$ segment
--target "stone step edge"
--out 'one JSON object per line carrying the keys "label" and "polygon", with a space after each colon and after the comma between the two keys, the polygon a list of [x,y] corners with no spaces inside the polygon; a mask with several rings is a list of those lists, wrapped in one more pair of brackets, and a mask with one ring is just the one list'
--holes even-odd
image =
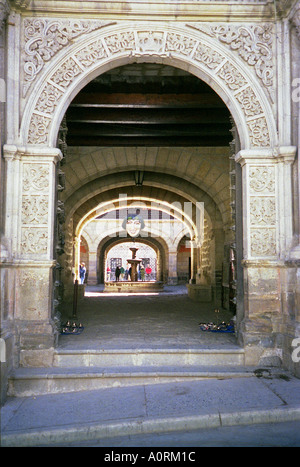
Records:
{"label": "stone step edge", "polygon": [[59,367],[63,366],[67,367],[72,366],[128,366],[132,365],[137,366],[149,366],[153,365],[160,366],[176,365],[180,366],[205,365],[245,365],[245,354],[244,349],[230,349],[186,349],[182,350],[172,349],[138,349],[86,350],[61,350],[55,351],[53,358],[53,366]]}
{"label": "stone step edge", "polygon": [[89,377],[116,376],[128,375],[131,374],[135,376],[142,375],[182,375],[197,375],[199,374],[216,376],[223,375],[225,376],[238,374],[245,375],[250,374],[253,376],[253,372],[256,367],[245,367],[240,365],[224,367],[225,366],[205,366],[188,365],[178,366],[160,366],[152,365],[148,366],[145,365],[141,366],[129,366],[107,367],[92,366],[64,367],[23,367],[13,370],[9,379],[24,379],[33,378],[31,379],[45,378],[80,377],[84,378]]}
{"label": "stone step edge", "polygon": [[46,394],[76,392],[94,389],[102,389],[114,387],[124,387],[185,381],[196,381],[207,379],[220,379],[241,378],[255,376],[252,369],[231,368],[227,370],[221,369],[208,370],[206,367],[202,368],[183,368],[181,371],[177,368],[137,367],[123,368],[112,368],[108,369],[91,367],[90,366],[88,372],[86,367],[68,369],[60,368],[43,368],[37,369],[23,368],[16,370],[10,377],[8,383],[8,395],[14,397],[27,397]]}
{"label": "stone step edge", "polygon": [[81,425],[57,427],[44,429],[21,431],[13,431],[2,433],[1,444],[2,447],[18,447],[43,446],[61,444],[63,439],[63,444],[93,440],[98,439],[105,439],[120,436],[124,436],[144,434],[183,431],[201,429],[208,429],[220,427],[248,425],[266,423],[275,423],[300,420],[300,407],[280,407],[276,408],[230,412],[226,413],[218,412],[210,414],[150,419],[139,419],[101,423],[92,423]]}
{"label": "stone step edge", "polygon": [[185,349],[173,349],[159,348],[155,349],[153,348],[149,348],[117,349],[64,349],[55,349],[54,355],[82,355],[86,354],[89,355],[122,354],[126,355],[135,354],[198,354],[209,354],[213,353],[218,354],[244,354],[245,350],[242,348],[211,348],[195,349],[191,348]]}

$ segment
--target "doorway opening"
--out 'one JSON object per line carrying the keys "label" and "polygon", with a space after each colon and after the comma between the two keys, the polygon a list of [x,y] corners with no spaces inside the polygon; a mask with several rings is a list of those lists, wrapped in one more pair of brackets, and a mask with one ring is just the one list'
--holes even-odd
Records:
{"label": "doorway opening", "polygon": [[[84,219],[90,222],[103,214],[97,207],[102,206],[120,214],[113,219],[114,224],[121,224],[120,206],[116,202],[122,193],[132,200],[155,200],[170,205],[179,204],[184,212],[187,204],[192,206],[188,227],[195,223],[194,208],[199,202],[204,204],[205,216],[204,238],[195,237],[193,229],[181,227],[171,239],[162,234],[151,239],[153,254],[137,252],[144,266],[150,265],[150,280],[163,282],[167,285],[187,285],[203,292],[201,298],[205,297],[203,308],[212,310],[217,306],[233,313],[236,306],[236,275],[231,274],[236,263],[236,250],[235,231],[236,215],[233,153],[238,150],[238,135],[232,133],[233,122],[225,104],[211,88],[197,77],[175,67],[151,63],[140,63],[118,67],[100,75],[83,88],[71,103],[66,114],[68,156],[64,168],[69,184],[72,188],[65,198],[70,214],[72,234],[76,239]],[[124,281],[129,255],[127,242],[121,243],[120,226],[109,232],[109,228],[99,243],[91,241],[93,234],[84,235],[86,245],[81,244],[89,254],[88,286],[116,280],[116,267],[125,268],[122,277]],[[75,269],[74,255],[78,245],[69,254],[69,259]]]}
{"label": "doorway opening", "polygon": [[[137,248],[137,257],[140,261],[137,271],[137,281],[157,281],[157,260],[158,262],[157,254],[153,248],[146,244],[141,242],[138,243],[134,242],[124,242],[112,247],[106,254],[105,273],[106,281],[117,281],[115,280],[126,281],[131,280],[131,267],[129,261],[131,258],[131,253],[130,248],[135,247]],[[117,268],[119,268],[119,275],[117,275]]]}

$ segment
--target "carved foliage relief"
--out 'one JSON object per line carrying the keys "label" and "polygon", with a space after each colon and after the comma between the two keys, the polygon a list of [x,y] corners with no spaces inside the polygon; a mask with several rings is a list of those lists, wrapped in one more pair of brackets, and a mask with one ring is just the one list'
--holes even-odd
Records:
{"label": "carved foliage relief", "polygon": [[48,246],[48,227],[49,205],[49,179],[50,173],[48,164],[36,163],[26,163],[23,164],[23,185],[21,215],[21,253],[27,255],[43,255],[47,254]]}
{"label": "carved foliage relief", "polygon": [[275,186],[275,166],[251,166],[249,167],[250,215],[250,248],[251,256],[258,257],[271,257],[276,256],[276,209]]}
{"label": "carved foliage relief", "polygon": [[[85,41],[81,49],[74,51],[70,50],[70,54],[48,78],[36,102],[32,115],[28,132],[28,142],[32,144],[47,144],[52,119],[56,108],[69,86],[92,66],[100,66],[102,61],[107,61],[110,57],[131,55],[135,56],[150,55],[188,59],[198,67],[203,69],[226,87],[236,101],[245,117],[252,147],[269,147],[271,143],[267,121],[258,99],[246,75],[221,52],[205,41],[201,35],[196,39],[184,33],[177,33],[161,30],[130,30],[126,32],[108,33],[105,28],[94,40]],[[109,23],[82,21],[28,19],[24,23],[26,40],[24,65],[25,77],[25,90],[29,86],[55,54],[64,47],[70,45],[71,40],[82,34],[86,34]],[[270,30],[250,27],[242,27],[237,31],[213,30],[211,34],[229,45],[249,64],[253,65],[266,87],[271,80],[270,49]],[[247,49],[242,48],[247,44]]]}

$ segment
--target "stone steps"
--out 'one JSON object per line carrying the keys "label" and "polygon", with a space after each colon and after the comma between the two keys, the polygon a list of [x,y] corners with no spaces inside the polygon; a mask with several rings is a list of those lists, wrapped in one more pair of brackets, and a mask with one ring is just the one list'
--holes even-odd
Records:
{"label": "stone steps", "polygon": [[9,379],[8,395],[18,397],[80,391],[115,387],[202,380],[208,378],[216,378],[220,379],[253,376],[253,368],[244,366],[244,349],[237,348],[235,349],[169,349],[105,350],[67,350],[59,349],[55,352],[54,365],[49,368],[17,368]]}
{"label": "stone steps", "polygon": [[237,348],[197,349],[123,349],[81,350],[71,349],[73,350],[59,349],[55,352],[53,366],[58,367],[65,367],[96,366],[100,367],[145,366],[172,366],[176,365],[183,366],[198,365],[202,366],[221,365],[244,365],[245,360],[243,348],[235,347]]}
{"label": "stone steps", "polygon": [[237,378],[253,376],[253,369],[244,367],[232,367],[225,369],[221,367],[149,367],[121,367],[107,369],[96,367],[82,368],[84,367],[75,368],[18,368],[10,378],[9,383],[8,395],[16,397],[26,397],[39,395],[83,391],[120,387],[190,381],[198,381],[206,379],[220,379]]}
{"label": "stone steps", "polygon": [[137,349],[87,350],[72,350],[60,349],[55,352],[53,367],[79,367],[83,366],[88,367],[96,366],[98,367],[149,366],[172,366],[177,365],[181,366],[199,365],[197,366],[228,365],[244,365],[244,350],[238,347],[234,348],[216,349]]}

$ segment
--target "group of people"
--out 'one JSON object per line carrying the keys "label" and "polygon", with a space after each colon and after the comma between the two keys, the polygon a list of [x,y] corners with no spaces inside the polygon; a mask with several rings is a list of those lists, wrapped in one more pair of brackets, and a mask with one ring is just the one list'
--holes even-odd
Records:
{"label": "group of people", "polygon": [[[115,270],[115,279],[116,281],[131,280],[131,278],[132,268],[130,267],[125,269],[122,267],[117,266]],[[143,281],[144,281],[147,273],[148,277],[151,274],[152,270],[149,266],[145,269],[142,265],[138,271],[137,270],[138,278],[139,279]],[[109,273],[108,276],[110,276],[110,270],[108,267],[107,272]],[[108,277],[108,281],[109,279],[111,277]]]}
{"label": "group of people", "polygon": [[[117,266],[115,270],[115,280],[118,281],[126,280],[124,281],[131,280],[132,267],[128,267],[125,269],[122,267]],[[142,265],[137,272],[138,274],[138,279],[144,281],[146,276],[146,274],[148,278],[153,270],[148,266],[147,265],[146,270]],[[86,270],[85,263],[80,263],[79,270],[79,272],[80,284],[84,284],[85,279],[86,275]],[[110,280],[110,275],[111,271],[109,267],[107,269],[107,280]]]}

